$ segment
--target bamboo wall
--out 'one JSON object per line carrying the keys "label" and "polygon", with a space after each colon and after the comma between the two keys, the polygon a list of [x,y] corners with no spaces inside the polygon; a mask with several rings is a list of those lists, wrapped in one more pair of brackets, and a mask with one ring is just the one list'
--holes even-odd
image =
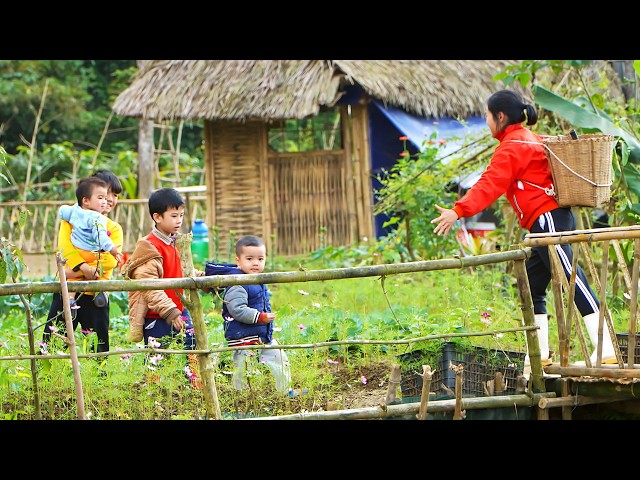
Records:
{"label": "bamboo wall", "polygon": [[286,256],[310,253],[326,245],[345,246],[374,235],[370,173],[370,161],[366,107],[357,106],[352,109],[352,118],[347,107],[342,107],[344,150],[283,153],[268,151],[267,126],[264,122],[206,122],[206,171],[208,190],[207,224],[218,228],[221,253],[226,255],[229,243],[243,235],[250,234],[262,236],[269,252]]}

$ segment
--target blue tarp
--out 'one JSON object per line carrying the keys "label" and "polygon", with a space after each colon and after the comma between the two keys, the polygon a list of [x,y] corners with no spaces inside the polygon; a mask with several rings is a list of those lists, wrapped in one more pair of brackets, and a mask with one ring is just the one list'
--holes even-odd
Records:
{"label": "blue tarp", "polygon": [[373,102],[388,119],[395,125],[398,130],[408,137],[412,144],[419,150],[423,150],[423,142],[429,139],[433,132],[437,132],[437,139],[448,140],[441,151],[443,156],[461,147],[461,140],[468,134],[489,134],[489,130],[483,117],[472,117],[462,122],[453,118],[444,118],[438,119],[414,116],[400,109],[384,105],[375,99]]}
{"label": "blue tarp", "polygon": [[[438,119],[415,116],[395,107],[386,106],[381,102],[375,100],[370,104],[369,111],[371,150],[371,172],[373,176],[372,183],[374,191],[382,187],[376,177],[385,171],[389,171],[397,161],[403,148],[403,142],[399,140],[400,136],[408,136],[407,149],[411,155],[417,154],[423,147],[423,142],[430,139],[432,133],[437,132],[436,140],[443,139],[448,142],[439,150],[444,162],[446,155],[460,148],[465,135],[472,134],[489,134],[489,130],[483,117],[474,117],[467,119],[463,123],[453,118],[444,118]],[[382,225],[389,219],[385,214],[379,214],[375,216],[376,230],[376,238],[388,234],[390,230]],[[478,174],[473,179],[469,178],[460,181],[470,184],[465,189],[477,181]]]}

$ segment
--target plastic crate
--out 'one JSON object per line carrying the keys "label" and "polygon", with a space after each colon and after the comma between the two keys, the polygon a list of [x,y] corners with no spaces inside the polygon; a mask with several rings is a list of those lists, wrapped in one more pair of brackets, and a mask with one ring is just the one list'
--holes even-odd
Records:
{"label": "plastic crate", "polygon": [[[623,363],[628,364],[628,355],[629,335],[626,333],[616,333],[617,340],[619,345],[623,360]],[[633,364],[640,364],[640,335],[636,333],[636,339],[634,360]]]}
{"label": "plastic crate", "polygon": [[430,360],[434,355],[433,351],[423,351],[419,350],[399,355],[399,360],[403,368],[401,387],[402,397],[421,396],[422,388],[422,370],[418,371],[415,367],[404,368],[406,364],[417,366],[421,359],[425,359],[423,363],[430,365],[433,373],[429,390],[437,395],[447,395],[446,387],[455,392],[455,373],[450,367],[451,362],[456,365],[463,364],[464,368],[462,374],[463,395],[472,396],[484,396],[486,382],[495,378],[495,372],[502,371],[506,394],[515,392],[518,377],[522,372],[526,353],[511,352],[499,350],[490,350],[479,347],[461,346],[453,342],[448,342],[443,344],[435,362]]}

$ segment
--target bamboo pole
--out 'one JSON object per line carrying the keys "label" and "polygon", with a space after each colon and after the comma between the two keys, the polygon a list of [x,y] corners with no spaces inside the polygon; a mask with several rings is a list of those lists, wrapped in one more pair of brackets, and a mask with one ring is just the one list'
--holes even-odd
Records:
{"label": "bamboo pole", "polygon": [[[204,395],[206,408],[209,418],[220,420],[222,417],[215,379],[215,370],[213,361],[209,355],[205,354],[198,354],[200,374],[199,375],[203,382]],[[193,322],[196,341],[196,347],[199,349],[208,350],[208,340],[207,329],[204,319],[203,309],[199,293],[196,287],[185,291],[182,299],[190,314]],[[193,264],[191,251],[192,233],[186,234],[178,234],[176,241],[176,246],[180,254],[180,258],[182,266],[183,275],[195,278],[196,274]]]}
{"label": "bamboo pole", "polygon": [[533,234],[530,233],[525,236],[523,240],[524,245],[528,247],[541,246],[557,243],[562,244],[581,242],[588,242],[619,239],[640,238],[640,226],[627,226],[623,227],[614,227],[598,229],[576,230],[565,232],[553,232]]}
{"label": "bamboo pole", "polygon": [[630,297],[631,297],[630,308],[629,334],[628,341],[628,368],[633,368],[635,361],[636,330],[637,326],[638,302],[637,303],[640,263],[640,239],[635,239],[634,244],[632,274]]}
{"label": "bamboo pole", "polygon": [[554,245],[547,246],[551,269],[552,287],[557,322],[558,336],[560,359],[560,363],[564,365],[568,364],[568,351],[569,353],[568,339],[566,331],[567,319],[570,323],[570,317],[566,318],[562,294],[562,281],[564,277],[564,273],[560,265],[557,253]]}
{"label": "bamboo pole", "polygon": [[[401,417],[416,415],[419,411],[421,402],[394,405],[384,405],[363,408],[316,412],[303,412],[295,414],[276,416],[237,419],[242,421],[249,420],[359,420]],[[527,394],[521,394],[485,397],[465,397],[461,399],[461,407],[465,410],[491,408],[503,408],[532,407],[537,405],[541,398],[553,398],[557,395],[553,392],[533,394],[531,397]],[[427,407],[427,413],[452,412],[456,407],[456,399],[430,401]]]}
{"label": "bamboo pole", "polygon": [[553,364],[544,367],[544,372],[551,374],[558,374],[562,376],[585,376],[601,378],[640,378],[640,369],[624,369],[614,365],[613,368],[600,367],[600,368],[572,365],[566,367],[562,367],[558,365]]}
{"label": "bamboo pole", "polygon": [[[525,259],[530,256],[530,249],[520,249],[461,258],[423,261],[355,267],[284,272],[271,272],[255,274],[206,276],[193,278],[178,278],[143,280],[107,280],[75,281],[68,285],[68,289],[73,292],[86,291],[127,291],[169,289],[178,288],[186,289],[193,288],[203,289],[239,285],[303,282],[357,278],[452,269],[463,269],[471,267]],[[22,283],[0,284],[0,296],[24,293],[60,293],[60,284],[56,282],[24,282]]]}
{"label": "bamboo pole", "polygon": [[75,336],[74,332],[70,306],[69,295],[64,267],[66,262],[62,257],[60,251],[56,254],[58,273],[60,280],[61,292],[67,337],[67,341],[72,365],[79,419],[84,420],[88,419],[85,412],[82,381],[76,348]]}
{"label": "bamboo pole", "polygon": [[463,364],[455,365],[454,366],[452,362],[449,367],[454,371],[455,375],[455,406],[454,411],[453,420],[462,420],[465,416],[465,412],[462,408],[463,377],[464,366]]}
{"label": "bamboo pole", "polygon": [[628,398],[620,397],[598,397],[578,395],[574,396],[567,396],[555,398],[541,398],[538,403],[538,408],[542,409],[546,409],[560,407],[574,407],[593,404],[610,403],[628,400]]}
{"label": "bamboo pole", "polygon": [[513,262],[516,277],[518,289],[521,301],[521,307],[523,314],[523,322],[525,327],[532,328],[526,332],[527,344],[527,348],[530,360],[531,371],[530,378],[532,388],[534,392],[544,392],[545,390],[541,360],[541,353],[535,323],[535,319],[533,309],[533,305],[528,277],[526,270],[525,261],[521,259]]}
{"label": "bamboo pole", "polygon": [[397,397],[397,391],[400,384],[401,378],[401,364],[394,364],[391,371],[386,397],[385,404],[390,404],[396,401]]}
{"label": "bamboo pole", "polygon": [[430,391],[430,386],[432,378],[432,373],[430,365],[422,365],[423,370],[422,377],[423,381],[422,385],[420,405],[418,416],[418,420],[425,420],[428,407]]}

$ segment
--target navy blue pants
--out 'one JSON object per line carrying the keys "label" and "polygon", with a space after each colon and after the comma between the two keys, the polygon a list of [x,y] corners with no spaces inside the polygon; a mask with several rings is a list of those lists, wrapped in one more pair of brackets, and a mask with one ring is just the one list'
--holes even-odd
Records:
{"label": "navy blue pants", "polygon": [[[542,314],[547,313],[546,306],[546,292],[552,277],[550,259],[547,245],[538,247],[533,247],[531,256],[526,263],[526,267],[535,314]],[[570,208],[558,208],[540,216],[534,223],[530,229],[530,233],[544,233],[568,231],[575,230],[576,226],[575,218]],[[576,265],[575,303],[582,317],[599,311],[600,303],[590,286],[586,277],[580,266]],[[569,244],[555,244],[555,249],[559,257],[565,274],[568,280],[572,272],[573,251]]]}
{"label": "navy blue pants", "polygon": [[[167,348],[172,340],[180,334],[177,330],[164,319],[152,318],[145,318],[143,334],[144,340],[144,344],[148,346],[149,336],[157,339],[161,344],[161,348]],[[192,350],[196,348],[193,323],[188,310],[184,309],[182,314],[185,319],[184,349]]]}

